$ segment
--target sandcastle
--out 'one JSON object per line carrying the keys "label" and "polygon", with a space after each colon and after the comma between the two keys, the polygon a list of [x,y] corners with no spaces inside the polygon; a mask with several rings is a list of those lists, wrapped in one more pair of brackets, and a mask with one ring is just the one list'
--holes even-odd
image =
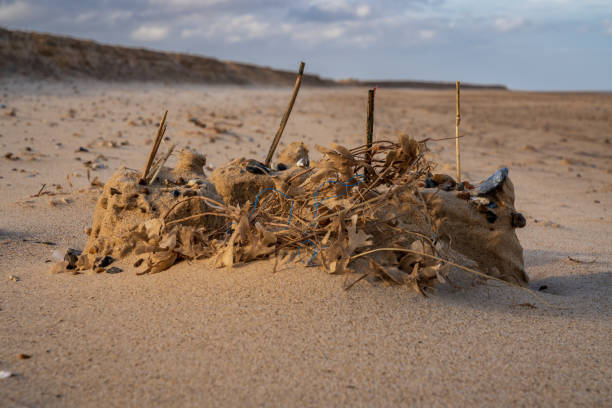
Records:
{"label": "sandcastle", "polygon": [[[93,223],[85,249],[72,266],[66,261],[60,266],[76,271],[91,269],[103,270],[99,262],[110,255],[114,260],[134,255],[141,259],[136,269],[138,273],[160,272],[182,259],[213,258],[217,266],[224,267],[274,256],[279,263],[290,260],[323,267],[328,273],[354,273],[354,280],[366,278],[413,286],[422,293],[437,281],[446,280],[449,267],[469,260],[485,276],[523,285],[529,281],[523,266],[522,249],[514,231],[517,226],[513,187],[505,169],[499,171],[494,180],[480,184],[480,189],[467,183],[458,184],[448,176],[430,174],[434,164],[425,159],[426,145],[402,134],[398,143],[380,142],[375,144],[367,164],[365,146],[350,150],[336,144],[329,148],[317,147],[324,157],[307,167],[297,166],[297,160],[289,161],[287,169],[263,174],[247,170],[250,162],[240,158],[215,171],[210,182],[202,170],[205,160],[203,156],[187,151],[180,152],[177,167],[161,169],[154,183],[143,185],[137,172],[124,168],[118,170],[107,182],[96,206]],[[290,156],[300,150],[303,158],[303,146],[291,145],[280,156]],[[487,192],[481,188],[489,184]]]}
{"label": "sandcastle", "polygon": [[506,168],[499,169],[494,175],[475,186],[443,174],[432,174],[436,165],[426,158],[427,144],[401,133],[397,142],[371,140],[372,121],[369,115],[367,144],[351,149],[333,143],[330,147],[314,146],[323,157],[311,163],[308,147],[300,142],[291,144],[280,153],[274,167],[270,163],[299,86],[299,76],[291,102],[265,162],[240,158],[216,169],[209,180],[203,170],[206,160],[204,155],[186,149],[178,153],[178,163],[172,168],[165,166],[175,147],[154,161],[165,130],[165,113],[143,174],[122,167],[106,183],[95,207],[93,225],[88,231],[88,240],[82,253],[72,250],[53,270],[78,272],[92,269],[100,273],[116,259],[135,257],[134,267],[138,274],[161,272],[184,259],[212,259],[217,267],[228,267],[261,259],[275,258],[275,268],[281,263],[296,262],[321,267],[329,273],[346,274],[346,289],[363,279],[410,286],[423,295],[437,282],[447,282],[451,269],[458,269],[483,278],[503,281],[524,287],[529,279],[524,268],[523,251],[514,229],[525,226],[525,218],[514,209],[514,189]]}

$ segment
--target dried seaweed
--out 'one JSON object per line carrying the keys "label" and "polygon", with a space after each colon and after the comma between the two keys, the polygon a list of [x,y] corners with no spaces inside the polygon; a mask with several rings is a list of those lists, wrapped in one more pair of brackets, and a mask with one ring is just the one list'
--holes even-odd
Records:
{"label": "dried seaweed", "polygon": [[[164,215],[161,236],[177,236],[176,227],[193,232],[187,247],[199,246],[200,251],[180,250],[179,258],[194,258],[210,254],[218,267],[231,266],[294,251],[305,264],[320,266],[330,273],[360,273],[360,279],[366,277],[394,284],[409,285],[424,295],[435,279],[443,281],[446,269],[441,266],[446,262],[441,256],[439,241],[418,189],[418,183],[432,170],[433,164],[425,159],[426,145],[401,134],[398,143],[378,141],[369,149],[365,146],[350,149],[334,144],[329,148],[315,146],[323,155],[322,159],[313,163],[311,168],[288,173],[274,182],[277,188],[266,188],[259,192],[254,201],[235,205],[215,201],[203,196],[191,197],[179,202]],[[167,222],[167,218],[183,203],[190,200],[205,200],[210,206],[207,212]],[[225,219],[225,226],[215,231],[207,230],[208,226],[195,223],[188,227],[182,223],[212,214]],[[367,254],[368,262],[355,262],[358,258]],[[385,247],[385,253],[373,251]],[[177,252],[177,247],[165,249]],[[422,252],[414,251],[415,245]],[[411,250],[411,257],[405,256]]]}

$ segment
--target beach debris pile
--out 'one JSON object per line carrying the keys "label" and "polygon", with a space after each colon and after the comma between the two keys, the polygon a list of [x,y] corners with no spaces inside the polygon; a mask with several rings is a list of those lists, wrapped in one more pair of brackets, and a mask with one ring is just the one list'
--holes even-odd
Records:
{"label": "beach debris pile", "polygon": [[281,152],[274,168],[257,161],[240,158],[216,169],[210,179],[204,174],[205,156],[185,149],[178,153],[178,164],[172,168],[164,166],[173,148],[153,166],[155,175],[144,179],[137,171],[120,168],[106,183],[97,203],[87,243],[81,254],[73,253],[55,267],[55,271],[103,271],[115,260],[134,256],[137,274],[160,272],[185,259],[211,259],[217,267],[229,267],[261,259],[274,258],[275,268],[291,261],[319,267],[332,274],[347,274],[346,288],[362,280],[406,285],[425,295],[436,282],[447,282],[450,270],[459,269],[486,279],[500,280],[523,286],[529,281],[524,269],[522,248],[513,229],[526,225],[524,217],[514,209],[514,190],[505,168],[475,187],[467,182],[458,183],[449,176],[433,173],[436,165],[426,158],[427,146],[403,133],[397,142],[383,141],[351,149],[335,144],[328,147],[314,146],[323,157],[315,161],[309,160],[309,149],[302,143],[293,143]]}

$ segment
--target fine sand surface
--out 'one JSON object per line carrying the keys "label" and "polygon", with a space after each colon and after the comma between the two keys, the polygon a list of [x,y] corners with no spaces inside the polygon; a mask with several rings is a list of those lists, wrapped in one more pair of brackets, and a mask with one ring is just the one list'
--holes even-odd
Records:
{"label": "fine sand surface", "polygon": [[[119,166],[142,169],[163,110],[169,109],[169,140],[206,152],[213,167],[239,155],[263,160],[287,102],[291,89],[235,88],[88,83],[35,83],[6,79],[0,82],[0,327],[0,369],[16,374],[0,381],[0,407],[120,406],[612,406],[612,94],[547,94],[493,91],[462,92],[462,160],[465,178],[477,182],[505,164],[518,194],[516,207],[526,215],[528,226],[518,231],[536,298],[520,290],[494,283],[453,289],[442,285],[433,297],[424,298],[403,287],[361,284],[343,292],[343,277],[299,265],[273,273],[270,261],[229,269],[213,269],[208,262],[185,262],[157,275],[136,276],[127,264],[121,274],[51,275],[52,251],[83,247],[98,192],[89,188],[85,162],[90,161],[90,179],[106,180]],[[315,89],[305,86],[300,93],[281,144],[302,140],[311,146],[335,142],[351,147],[364,142],[366,88]],[[407,131],[416,139],[454,137],[454,91],[378,90],[376,98],[375,138],[395,139],[398,131]],[[431,153],[440,160],[439,171],[454,175],[454,140],[430,142]],[[192,116],[209,125],[203,130],[187,120]]]}

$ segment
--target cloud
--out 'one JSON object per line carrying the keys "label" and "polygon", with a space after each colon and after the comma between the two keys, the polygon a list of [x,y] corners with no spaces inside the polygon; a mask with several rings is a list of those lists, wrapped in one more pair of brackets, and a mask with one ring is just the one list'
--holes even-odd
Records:
{"label": "cloud", "polygon": [[319,22],[324,22],[345,21],[364,18],[370,16],[372,12],[371,7],[365,3],[361,3],[355,4],[346,0],[328,0],[324,1],[318,0],[311,0],[308,6],[299,6],[290,8],[289,12],[289,16],[300,21]]}
{"label": "cloud", "polygon": [[162,5],[168,8],[187,8],[204,7],[224,3],[230,2],[230,0],[149,0],[150,5]]}
{"label": "cloud", "polygon": [[40,9],[38,6],[34,6],[25,1],[17,0],[12,3],[0,3],[0,22],[5,23],[11,23],[30,20],[34,18],[39,15]]}
{"label": "cloud", "polygon": [[423,39],[424,40],[429,40],[433,39],[436,35],[436,30],[424,29],[418,32],[419,38]]}
{"label": "cloud", "polygon": [[130,37],[134,40],[143,41],[158,41],[167,38],[169,32],[168,28],[163,26],[149,25],[142,25],[132,32]]}
{"label": "cloud", "polygon": [[355,15],[359,17],[366,17],[371,14],[371,9],[368,5],[364,4],[362,4],[357,7],[355,11]]}
{"label": "cloud", "polygon": [[[600,48],[612,35],[612,0],[526,0],[509,2],[474,0],[0,0],[0,25],[15,29],[40,31],[93,39],[104,43],[125,44],[147,44],[161,49],[199,53],[219,58],[291,68],[295,59],[308,59],[310,68],[325,76],[386,77],[398,76],[445,79],[455,77],[462,68],[475,81],[506,82],[512,86],[529,87],[531,83],[543,88],[554,80],[547,74],[538,79],[531,71],[519,71],[523,59],[515,56],[529,55],[543,67],[558,69],[552,62],[557,55],[563,61],[578,61],[567,56],[580,55],[604,62],[596,67],[610,66],[612,59]],[[609,72],[598,75],[574,75],[589,81],[610,84]],[[458,51],[469,57],[461,58],[459,68],[445,62]],[[488,64],[475,64],[483,59],[504,68],[492,71],[482,69]],[[352,63],[361,55],[376,56],[357,64]],[[415,53],[425,49],[417,62],[413,61]],[[508,35],[528,29],[529,35]],[[581,67],[575,64],[575,72],[580,72]],[[574,65],[565,64],[567,71]]]}
{"label": "cloud", "polygon": [[[275,30],[269,23],[258,20],[253,14],[246,14],[233,17],[227,16],[217,18],[206,24],[199,24],[199,27],[193,28],[186,28],[181,31],[181,38],[201,37],[208,38],[215,38],[223,40],[229,43],[237,43],[272,35],[283,30],[287,26],[282,26]],[[199,18],[195,17],[196,20],[203,21]]]}
{"label": "cloud", "polygon": [[294,40],[312,45],[315,45],[326,41],[335,40],[339,40],[346,32],[345,28],[340,26],[318,27],[312,26],[314,27],[302,27],[298,30],[294,30],[291,36]]}
{"label": "cloud", "polygon": [[522,17],[501,17],[494,20],[494,26],[495,30],[502,32],[506,32],[515,30],[525,25],[525,19]]}
{"label": "cloud", "polygon": [[612,20],[608,19],[607,19],[603,21],[604,30],[604,34],[612,36]]}
{"label": "cloud", "polygon": [[94,21],[101,22],[112,25],[119,21],[127,20],[131,18],[134,14],[133,12],[125,10],[112,10],[110,11],[99,12],[97,11],[89,11],[78,14],[73,20],[77,23],[85,23]]}

